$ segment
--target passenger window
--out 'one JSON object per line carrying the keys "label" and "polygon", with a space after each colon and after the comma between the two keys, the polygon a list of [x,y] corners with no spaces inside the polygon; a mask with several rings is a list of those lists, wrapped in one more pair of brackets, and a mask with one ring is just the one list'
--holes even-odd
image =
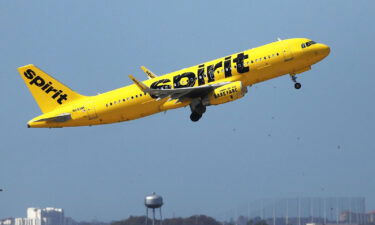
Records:
{"label": "passenger window", "polygon": [[134,99],[133,95],[132,97],[131,95],[131,99]]}
{"label": "passenger window", "polygon": [[125,99],[123,99],[123,102],[125,102]]}
{"label": "passenger window", "polygon": [[112,102],[110,104],[112,107]]}

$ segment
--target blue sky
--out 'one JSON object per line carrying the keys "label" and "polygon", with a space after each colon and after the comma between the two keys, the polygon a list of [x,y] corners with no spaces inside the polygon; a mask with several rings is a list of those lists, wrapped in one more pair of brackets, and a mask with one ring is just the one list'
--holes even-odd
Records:
{"label": "blue sky", "polygon": [[[164,210],[166,216],[188,216],[198,213],[219,217],[220,213],[245,202],[264,197],[314,196],[365,196],[369,210],[375,209],[374,150],[375,107],[373,102],[375,78],[373,74],[375,32],[373,28],[375,3],[369,1],[146,1],[0,1],[0,85],[1,117],[0,185],[5,191],[0,194],[0,218],[25,216],[26,207],[63,207],[67,215],[79,220],[114,220],[144,214],[143,199],[145,195],[154,191],[164,196],[166,202]],[[253,86],[244,98],[228,104],[210,107],[200,122],[190,123],[188,107],[125,123],[91,127],[52,129],[26,129],[26,122],[41,113],[17,72],[16,67],[32,63],[38,66],[78,92],[87,95],[92,95],[130,84],[127,74],[133,74],[140,79],[146,78],[139,66],[144,65],[159,75],[274,41],[278,38],[306,37],[329,45],[332,49],[329,57],[298,78],[303,86],[301,90],[295,90],[289,77],[285,76]]]}

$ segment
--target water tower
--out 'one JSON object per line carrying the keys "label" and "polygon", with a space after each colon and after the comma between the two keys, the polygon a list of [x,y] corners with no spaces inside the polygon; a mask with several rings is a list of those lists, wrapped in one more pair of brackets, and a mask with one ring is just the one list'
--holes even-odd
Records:
{"label": "water tower", "polygon": [[155,194],[155,192],[152,193],[152,194],[145,197],[145,201],[144,203],[146,207],[146,225],[148,224],[148,209],[152,209],[153,215],[153,220],[152,225],[155,225],[155,209],[159,208],[160,210],[160,225],[162,225],[162,213],[161,208],[163,204],[163,198],[160,196]]}

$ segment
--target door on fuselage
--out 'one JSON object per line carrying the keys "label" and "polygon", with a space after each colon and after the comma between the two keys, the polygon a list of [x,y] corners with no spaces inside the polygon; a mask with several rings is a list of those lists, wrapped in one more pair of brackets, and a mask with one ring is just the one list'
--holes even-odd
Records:
{"label": "door on fuselage", "polygon": [[96,112],[95,107],[94,101],[89,102],[86,106],[86,110],[88,117],[89,120],[96,119],[98,117]]}
{"label": "door on fuselage", "polygon": [[293,60],[294,57],[293,56],[292,52],[289,47],[288,45],[285,45],[283,49],[283,54],[284,60],[285,62]]}

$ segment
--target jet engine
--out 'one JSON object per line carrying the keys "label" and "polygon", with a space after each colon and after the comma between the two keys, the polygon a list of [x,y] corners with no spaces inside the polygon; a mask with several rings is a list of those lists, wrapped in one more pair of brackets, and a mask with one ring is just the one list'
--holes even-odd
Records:
{"label": "jet engine", "polygon": [[247,87],[242,85],[242,81],[236,81],[218,88],[217,88],[202,100],[202,104],[206,106],[211,105],[217,105],[225,103],[239,99],[243,97],[247,92]]}

